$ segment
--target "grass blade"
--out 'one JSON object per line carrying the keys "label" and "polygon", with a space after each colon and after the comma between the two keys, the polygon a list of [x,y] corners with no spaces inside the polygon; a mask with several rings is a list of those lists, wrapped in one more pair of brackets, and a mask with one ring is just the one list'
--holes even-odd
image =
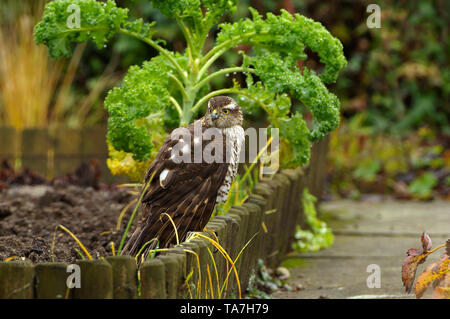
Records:
{"label": "grass blade", "polygon": [[225,259],[229,261],[232,267],[230,271],[233,270],[236,277],[236,281],[238,286],[238,294],[239,300],[241,297],[241,289],[239,280],[239,276],[236,269],[235,265],[233,261],[228,254],[223,248],[222,246],[212,239],[206,236],[199,233],[195,233],[193,237],[199,237],[207,240],[212,243],[213,246],[223,255]]}
{"label": "grass blade", "polygon": [[121,240],[118,251],[118,256],[121,253],[126,237],[135,215],[138,209],[145,194],[153,179],[156,172],[156,170],[152,175],[148,182],[146,184],[144,189],[141,194],[137,203],[131,215]]}
{"label": "grass blade", "polygon": [[179,240],[177,228],[173,220],[170,215],[166,213],[162,213],[162,215],[166,215],[169,219],[174,229],[176,238],[177,245],[179,245]]}
{"label": "grass blade", "polygon": [[52,257],[52,261],[54,261],[54,249],[56,238],[56,233],[58,228],[60,228],[68,234],[76,241],[79,246],[84,252],[86,256],[87,256],[89,260],[92,260],[92,256],[89,253],[85,247],[77,237],[68,229],[64,226],[60,224],[61,225],[56,226],[53,238],[51,251]]}
{"label": "grass blade", "polygon": [[116,229],[116,230],[120,230],[121,225],[122,221],[123,218],[125,214],[131,206],[132,205],[137,202],[137,198],[135,199],[134,199],[124,207],[119,215],[117,222]]}

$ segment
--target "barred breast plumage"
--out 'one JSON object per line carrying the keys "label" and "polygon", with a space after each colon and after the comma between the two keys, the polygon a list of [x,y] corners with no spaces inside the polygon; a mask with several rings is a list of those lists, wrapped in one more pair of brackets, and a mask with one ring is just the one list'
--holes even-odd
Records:
{"label": "barred breast plumage", "polygon": [[230,143],[230,151],[229,164],[226,176],[223,184],[219,189],[216,201],[218,203],[226,201],[231,185],[234,180],[236,176],[239,164],[239,160],[240,152],[245,140],[245,134],[243,129],[239,124],[230,128],[226,128],[222,129],[222,133],[226,135],[227,139],[227,143]]}

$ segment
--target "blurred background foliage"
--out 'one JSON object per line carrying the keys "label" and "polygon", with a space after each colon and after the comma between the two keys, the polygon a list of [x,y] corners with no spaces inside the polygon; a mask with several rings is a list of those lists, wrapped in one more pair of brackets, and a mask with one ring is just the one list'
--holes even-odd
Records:
{"label": "blurred background foliage", "polygon": [[47,1],[41,0],[26,0],[22,1],[8,0],[1,0],[0,6],[0,124],[14,127],[19,130],[34,127],[45,127],[57,124],[73,127],[78,127],[106,122],[106,114],[102,102],[108,90],[119,82],[121,72],[118,68],[118,54],[102,58],[105,63],[100,64],[95,52],[84,44],[77,46],[71,59],[57,61],[51,58],[45,46],[37,46],[33,39],[33,29],[35,25],[42,17],[43,7]]}
{"label": "blurred background foliage", "polygon": [[[340,128],[331,134],[329,177],[331,195],[358,198],[365,193],[393,194],[400,198],[430,199],[436,197],[450,198],[450,53],[449,28],[450,1],[442,0],[429,1],[381,0],[375,2],[381,7],[381,28],[368,29],[366,21],[370,13],[366,12],[367,6],[374,1],[354,0],[321,1],[317,0],[241,0],[237,11],[231,16],[224,17],[224,21],[234,21],[249,15],[248,6],[256,8],[260,13],[271,12],[278,14],[281,8],[300,13],[321,23],[343,43],[348,66],[331,89],[341,100],[342,119]],[[36,47],[29,36],[32,26],[41,17],[42,0],[1,0],[0,5],[0,22],[2,46],[0,48],[0,123],[18,126],[48,125],[56,121],[71,126],[106,124],[107,116],[102,104],[106,93],[111,87],[116,86],[131,65],[140,64],[149,57],[157,54],[153,49],[132,38],[118,35],[111,50],[99,50],[92,44],[79,47],[71,60],[57,62],[48,57],[45,46]],[[145,0],[116,0],[119,6],[130,8],[130,15],[157,22],[157,37],[166,39],[168,49],[184,51],[183,35],[175,23],[167,19]],[[25,116],[16,115],[14,124],[10,114],[27,104],[34,100],[39,119],[26,124]],[[239,73],[225,78],[217,77],[212,85],[212,90],[231,85],[233,80],[244,82]],[[231,52],[223,56],[222,64],[238,64],[239,55]],[[319,61],[308,51],[310,58],[304,63],[314,70]],[[261,114],[247,115],[251,120],[259,121]],[[21,97],[17,92],[31,92]],[[211,42],[206,44],[206,49],[213,47]],[[247,49],[239,45],[235,51]],[[220,68],[220,59],[215,67]]]}

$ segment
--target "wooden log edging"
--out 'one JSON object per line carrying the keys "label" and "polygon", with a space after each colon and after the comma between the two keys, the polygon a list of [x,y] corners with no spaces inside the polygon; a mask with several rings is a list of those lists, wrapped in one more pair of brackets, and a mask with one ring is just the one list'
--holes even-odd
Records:
{"label": "wooden log edging", "polygon": [[[63,263],[44,263],[33,265],[30,261],[16,260],[0,263],[0,299],[11,298],[117,298],[133,299],[200,298],[237,297],[239,284],[243,296],[248,285],[249,279],[260,258],[269,266],[276,266],[290,248],[293,241],[297,224],[304,222],[301,200],[303,189],[311,184],[317,195],[321,193],[324,183],[325,171],[323,162],[312,158],[310,166],[305,169],[301,168],[282,170],[270,179],[264,179],[256,185],[253,191],[241,206],[233,206],[225,216],[215,216],[206,226],[207,231],[164,252],[152,259],[143,262],[138,270],[134,258],[127,256],[113,256],[98,260],[79,260],[74,266]],[[75,276],[77,269],[81,275],[79,282],[81,287],[68,288],[69,276]],[[226,259],[210,240],[217,240],[226,253]],[[229,260],[235,261],[239,257],[234,265],[239,278],[239,283]],[[317,157],[321,153],[316,151],[312,155]],[[326,149],[323,145],[317,149]]]}

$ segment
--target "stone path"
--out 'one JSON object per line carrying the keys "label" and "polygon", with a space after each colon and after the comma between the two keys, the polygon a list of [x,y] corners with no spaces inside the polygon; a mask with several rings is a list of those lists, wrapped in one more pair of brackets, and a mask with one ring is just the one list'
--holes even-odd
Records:
{"label": "stone path", "polygon": [[[332,228],[335,235],[335,242],[332,247],[315,253],[298,254],[291,254],[282,264],[295,267],[289,268],[291,275],[289,283],[293,288],[300,284],[304,289],[297,291],[280,291],[273,293],[272,298],[402,298],[416,298],[413,294],[406,294],[401,281],[401,265],[409,248],[421,248],[420,236],[424,230],[432,237],[433,247],[445,242],[450,236],[450,202],[440,201],[426,202],[399,201],[374,199],[357,202],[346,200],[324,202],[321,206],[322,217]],[[380,272],[380,288],[369,288],[367,284],[367,277],[374,274],[373,270],[368,272],[369,265],[378,265]],[[429,256],[425,263],[419,266],[417,274],[421,273],[429,263],[437,260],[442,255],[440,251]],[[422,298],[431,298],[431,289]]]}

